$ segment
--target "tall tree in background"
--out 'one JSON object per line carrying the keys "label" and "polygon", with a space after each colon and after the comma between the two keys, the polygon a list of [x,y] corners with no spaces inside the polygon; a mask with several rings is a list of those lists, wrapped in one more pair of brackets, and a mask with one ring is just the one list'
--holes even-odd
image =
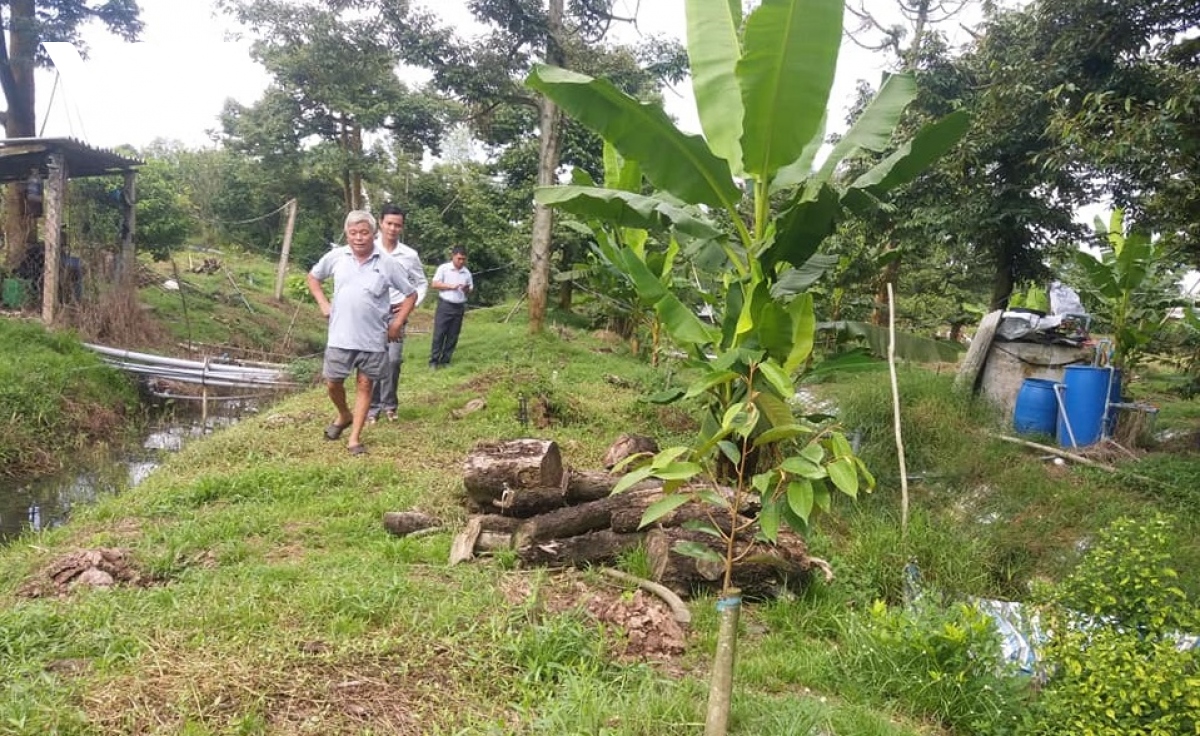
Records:
{"label": "tall tree in background", "polygon": [[[383,7],[392,25],[397,48],[403,48],[409,62],[432,70],[434,85],[466,105],[473,128],[484,138],[496,143],[507,134],[504,146],[521,141],[530,130],[537,130],[538,149],[535,179],[539,183],[553,183],[561,164],[571,155],[564,147],[562,120],[554,104],[524,87],[522,81],[535,61],[545,61],[589,73],[598,73],[597,62],[618,52],[602,44],[613,22],[623,21],[612,13],[612,0],[591,0],[564,5],[563,0],[479,0],[468,4],[477,21],[487,29],[481,37],[464,39],[433,14],[411,13],[402,5]],[[529,312],[531,333],[544,329],[551,269],[553,222],[552,212],[538,204],[533,214],[530,242]],[[627,76],[621,84],[628,92],[645,94],[648,78],[680,79],[685,64],[681,46],[651,39],[638,52],[646,70],[638,80]],[[590,137],[595,143],[592,158],[598,164],[600,148],[599,138]],[[598,165],[588,168],[598,174]]]}
{"label": "tall tree in background", "polygon": [[[70,42],[85,56],[87,49],[80,35],[80,29],[92,21],[98,21],[110,32],[126,40],[134,41],[143,28],[135,0],[108,0],[101,2],[82,0],[10,0],[0,3],[0,20],[4,32],[0,32],[0,83],[7,105],[3,118],[6,138],[37,137],[34,70],[38,66],[49,66],[49,60],[41,46],[42,41]],[[31,224],[27,215],[25,190],[16,184],[7,187],[5,199],[5,236],[8,262],[11,266],[23,256]]]}
{"label": "tall tree in background", "polygon": [[1039,0],[1025,9],[1033,28],[1025,53],[1030,64],[1051,68],[1058,73],[1046,93],[1053,106],[1048,131],[1059,145],[1047,156],[1055,165],[1068,166],[1077,177],[1097,184],[1092,196],[1109,198],[1114,205],[1125,208],[1138,225],[1161,233],[1166,244],[1181,246],[1191,253],[1191,266],[1200,265],[1200,107],[1200,3],[1171,0]]}
{"label": "tall tree in background", "polygon": [[[855,0],[846,4],[848,14],[857,20],[856,27],[846,34],[858,46],[875,51],[890,51],[895,57],[894,65],[899,72],[912,72],[916,70],[932,36],[938,33],[938,27],[961,16],[970,6],[977,4],[977,0],[894,0],[894,4],[873,3],[869,9],[866,0]],[[871,321],[878,326],[888,325],[889,320],[888,286],[895,288],[903,259],[904,250],[893,232],[883,232],[878,259],[882,267],[878,275]],[[886,19],[881,12],[881,4],[884,12],[891,11],[894,20]]]}
{"label": "tall tree in background", "polygon": [[[273,84],[254,111],[260,125],[272,134],[258,139],[260,144],[312,149],[329,175],[339,181],[346,210],[364,207],[364,176],[371,167],[388,163],[372,155],[371,136],[391,135],[406,150],[419,158],[424,149],[436,150],[444,128],[443,110],[436,102],[402,84],[395,71],[400,57],[388,44],[378,20],[347,7],[356,3],[319,3],[315,5],[274,0],[230,0],[221,4],[256,36],[250,53],[273,75]],[[248,110],[227,107],[227,117],[248,114]]]}

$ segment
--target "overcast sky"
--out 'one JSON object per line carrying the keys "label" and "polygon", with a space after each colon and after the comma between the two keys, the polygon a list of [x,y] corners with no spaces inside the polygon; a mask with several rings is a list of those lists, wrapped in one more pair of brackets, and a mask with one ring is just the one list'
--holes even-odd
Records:
{"label": "overcast sky", "polygon": [[[76,59],[70,48],[52,48],[58,69],[39,72],[37,92],[38,123],[42,136],[70,136],[103,148],[126,144],[141,148],[157,138],[176,140],[194,148],[212,144],[207,131],[218,127],[217,119],[226,97],[249,105],[258,99],[270,79],[248,56],[247,43],[228,41],[225,32],[234,26],[226,17],[214,17],[210,3],[198,0],[139,0],[145,27],[142,43],[130,44],[110,36],[97,27],[85,34],[90,50],[87,60]],[[616,12],[632,15],[638,7],[638,30],[648,34],[665,34],[682,38],[684,23],[682,0],[616,0]],[[842,120],[842,112],[858,78],[878,79],[884,59],[847,44],[843,50],[834,96],[836,108],[830,116],[831,124]],[[668,109],[689,132],[698,132],[691,98],[679,94],[685,89],[665,92]],[[459,28],[467,27],[470,18],[463,0],[439,0],[436,5]],[[629,28],[621,30],[621,39],[630,40],[635,32]]]}

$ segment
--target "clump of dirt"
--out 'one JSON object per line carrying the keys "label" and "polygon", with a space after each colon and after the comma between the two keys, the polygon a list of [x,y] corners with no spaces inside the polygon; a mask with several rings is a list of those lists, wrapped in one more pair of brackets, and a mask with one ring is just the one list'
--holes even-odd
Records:
{"label": "clump of dirt", "polygon": [[540,583],[536,591],[527,577],[513,577],[502,589],[506,599],[513,604],[533,599],[541,612],[562,613],[573,611],[586,613],[599,626],[609,627],[619,634],[615,655],[623,661],[664,661],[681,655],[686,651],[687,635],[683,625],[676,621],[668,605],[661,600],[639,589],[631,594],[619,588],[590,585],[573,572],[567,571]]}
{"label": "clump of dirt", "polygon": [[59,557],[41,569],[16,592],[18,596],[30,598],[64,597],[80,586],[92,588],[110,588],[118,585],[135,586],[148,586],[152,581],[139,572],[129,550],[122,548],[97,548],[74,551]]}

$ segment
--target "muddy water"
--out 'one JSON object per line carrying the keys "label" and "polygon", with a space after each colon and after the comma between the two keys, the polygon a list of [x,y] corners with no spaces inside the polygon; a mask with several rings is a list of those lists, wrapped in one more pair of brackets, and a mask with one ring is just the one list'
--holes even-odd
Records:
{"label": "muddy water", "polygon": [[210,407],[209,416],[203,420],[198,410],[185,406],[163,413],[151,423],[140,443],[104,457],[93,458],[88,467],[77,467],[55,475],[21,483],[0,479],[0,545],[10,543],[23,533],[39,531],[66,523],[70,518],[72,510],[106,496],[118,494],[137,485],[154,472],[168,454],[179,450],[188,442],[236,422],[241,417],[256,410],[253,405],[242,402],[224,402]]}

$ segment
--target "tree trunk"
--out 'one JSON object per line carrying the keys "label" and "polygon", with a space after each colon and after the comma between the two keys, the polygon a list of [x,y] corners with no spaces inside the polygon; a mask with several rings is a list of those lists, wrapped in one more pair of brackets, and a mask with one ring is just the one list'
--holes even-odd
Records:
{"label": "tree trunk", "polygon": [[615,562],[622,553],[635,548],[642,540],[642,534],[620,534],[608,529],[603,529],[589,533],[531,544],[517,548],[517,555],[523,564],[559,567],[573,566],[577,567]]}
{"label": "tree trunk", "polygon": [[[7,138],[36,137],[34,55],[39,44],[34,0],[11,0],[8,42],[0,38],[0,83],[8,104],[5,120],[5,133]],[[36,223],[29,217],[24,182],[13,182],[6,187],[4,228],[8,266],[13,269],[20,264],[29,242],[36,239]]]}
{"label": "tree trunk", "polygon": [[[541,333],[544,328],[547,308],[552,240],[553,210],[535,202],[531,241],[531,267],[527,294],[529,302],[529,329],[532,334]],[[560,155],[560,131],[561,117],[557,105],[543,95],[539,101],[539,122],[540,136],[537,186],[549,186],[555,184]],[[546,45],[546,61],[550,64],[563,66],[564,54],[558,39],[562,32],[563,0],[550,0]]]}

